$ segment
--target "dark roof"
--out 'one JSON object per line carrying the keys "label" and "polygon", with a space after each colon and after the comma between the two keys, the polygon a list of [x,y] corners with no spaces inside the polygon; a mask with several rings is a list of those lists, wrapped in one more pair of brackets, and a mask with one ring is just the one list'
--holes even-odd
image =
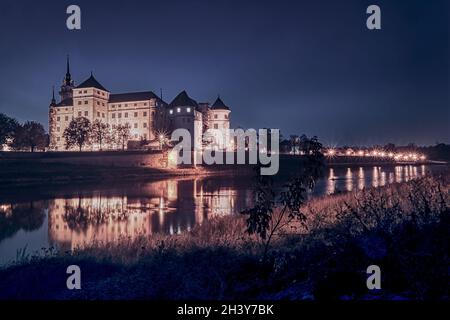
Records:
{"label": "dark roof", "polygon": [[73,106],[73,100],[72,98],[68,98],[66,99],[65,99],[55,105],[56,107]]}
{"label": "dark roof", "polygon": [[77,88],[87,88],[92,87],[106,91],[109,91],[103,87],[94,77],[91,73],[91,76],[86,80],[80,84]]}
{"label": "dark roof", "polygon": [[134,92],[126,93],[114,94],[110,94],[109,99],[109,103],[117,103],[129,101],[141,101],[146,100],[155,99],[159,102],[161,102],[166,105],[166,103],[162,100],[155,94],[151,91],[146,91],[144,92]]}
{"label": "dark roof", "polygon": [[194,100],[190,98],[186,92],[187,91],[183,91],[179,94],[178,94],[170,104],[170,107],[185,106],[198,107],[198,103]]}
{"label": "dark roof", "polygon": [[223,102],[220,98],[221,97],[218,97],[212,106],[211,109],[216,109],[229,110],[229,109]]}

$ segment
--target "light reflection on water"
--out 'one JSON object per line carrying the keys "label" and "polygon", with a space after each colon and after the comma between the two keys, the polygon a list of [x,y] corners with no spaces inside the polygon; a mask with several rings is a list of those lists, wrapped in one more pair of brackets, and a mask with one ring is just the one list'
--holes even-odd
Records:
{"label": "light reflection on water", "polygon": [[[215,216],[234,214],[252,205],[253,201],[252,182],[251,178],[229,177],[209,177],[207,178],[172,180],[96,188],[71,188],[61,191],[52,191],[40,197],[34,194],[22,195],[20,200],[0,201],[0,265],[15,258],[17,250],[27,246],[27,251],[32,252],[43,247],[55,246],[64,250],[69,250],[95,240],[107,243],[116,241],[121,237],[125,236],[133,239],[141,235],[150,236],[156,233],[175,234],[190,230],[197,224]],[[324,178],[319,181],[312,195],[324,195],[342,191],[354,191],[372,186],[376,187],[383,186],[389,183],[407,181],[414,178],[426,175],[431,167],[423,166],[369,167],[343,167],[329,168]]]}

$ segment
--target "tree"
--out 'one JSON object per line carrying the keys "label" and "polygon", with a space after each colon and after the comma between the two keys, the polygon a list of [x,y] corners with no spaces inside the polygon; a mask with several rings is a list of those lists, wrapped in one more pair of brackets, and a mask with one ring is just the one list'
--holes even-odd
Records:
{"label": "tree", "polygon": [[122,150],[126,149],[125,148],[125,146],[128,141],[130,137],[130,133],[131,127],[129,123],[127,123],[124,125],[120,124],[116,127],[115,132],[116,132],[117,142],[122,146]]}
{"label": "tree", "polygon": [[9,139],[11,139],[14,131],[19,124],[18,124],[17,120],[14,119],[9,117],[2,113],[0,113],[0,149],[1,149],[3,145],[7,143]]}
{"label": "tree", "polygon": [[13,140],[11,144],[12,148],[17,150],[21,150],[28,149],[32,152],[34,152],[36,148],[44,149],[47,145],[47,138],[45,130],[42,124],[32,121],[28,121],[22,125],[18,125],[15,129],[13,135]]}
{"label": "tree", "polygon": [[106,124],[97,119],[92,123],[91,130],[91,138],[92,142],[99,144],[100,150],[102,150],[103,143],[108,143],[110,139],[109,138],[110,135],[109,124]]}
{"label": "tree", "polygon": [[82,147],[90,142],[90,138],[91,126],[90,122],[87,118],[83,117],[77,117],[71,121],[69,125],[65,130],[63,135],[65,139],[66,149],[68,149],[74,146],[78,146],[80,152],[82,149]]}
{"label": "tree", "polygon": [[255,205],[251,208],[243,210],[241,213],[248,216],[247,221],[247,232],[250,234],[257,234],[263,240],[264,246],[264,256],[263,260],[265,261],[271,241],[283,228],[289,225],[292,221],[297,220],[304,224],[306,220],[306,215],[300,211],[306,200],[308,191],[313,189],[317,180],[323,175],[323,169],[325,165],[324,158],[322,151],[322,145],[315,136],[310,139],[303,135],[297,139],[299,150],[305,155],[301,157],[301,166],[296,170],[297,174],[289,183],[285,185],[278,197],[273,188],[273,179],[269,176],[258,176],[258,183],[255,190]]}

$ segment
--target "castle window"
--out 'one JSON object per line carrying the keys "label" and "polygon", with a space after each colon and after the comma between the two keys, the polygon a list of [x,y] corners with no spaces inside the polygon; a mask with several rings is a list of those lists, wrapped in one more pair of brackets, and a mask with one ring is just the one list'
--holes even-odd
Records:
{"label": "castle window", "polygon": [[137,106],[137,103],[134,103],[134,106]]}
{"label": "castle window", "polygon": [[57,121],[60,121],[60,117],[57,117]]}
{"label": "castle window", "polygon": [[82,116],[82,112],[80,110],[78,113],[78,117],[81,117]]}
{"label": "castle window", "polygon": [[155,111],[153,111],[151,113],[153,117],[155,115]]}
{"label": "castle window", "polygon": [[225,116],[225,119],[228,119],[229,117],[227,113]]}
{"label": "castle window", "polygon": [[57,132],[60,132],[60,127],[55,128],[57,129]]}
{"label": "castle window", "polygon": [[84,114],[86,116],[88,116],[88,111],[85,111]]}
{"label": "castle window", "polygon": [[138,128],[138,124],[136,122],[134,125],[134,128]]}
{"label": "castle window", "polygon": [[189,107],[186,109],[189,114],[191,112],[191,108]]}
{"label": "castle window", "polygon": [[121,108],[121,104],[119,104],[118,107]]}
{"label": "castle window", "polygon": [[115,113],[112,113],[112,117],[114,120],[115,117]]}
{"label": "castle window", "polygon": [[102,114],[102,118],[105,118],[105,114],[103,112]]}
{"label": "castle window", "polygon": [[218,119],[218,115],[216,113],[214,116],[215,119]]}
{"label": "castle window", "polygon": [[87,94],[87,90],[84,90],[84,93]]}
{"label": "castle window", "polygon": [[122,114],[120,113],[118,113],[118,118],[121,118],[122,116]]}
{"label": "castle window", "polygon": [[143,116],[146,117],[147,116],[147,112],[143,112]]}
{"label": "castle window", "polygon": [[125,112],[124,117],[127,118],[128,118],[128,114],[129,113]]}
{"label": "castle window", "polygon": [[147,123],[145,121],[143,124],[144,129],[145,128],[147,128]]}
{"label": "castle window", "polygon": [[65,121],[68,121],[69,119],[69,117],[67,116],[65,116]]}
{"label": "castle window", "polygon": [[100,112],[97,112],[97,117],[100,117]]}
{"label": "castle window", "polygon": [[101,91],[97,90],[97,94],[100,94],[100,92]]}
{"label": "castle window", "polygon": [[138,117],[138,112],[134,112],[134,117]]}
{"label": "castle window", "polygon": [[100,105],[100,103],[101,102],[97,101],[97,105]]}
{"label": "castle window", "polygon": [[172,109],[168,112],[171,114],[173,114],[173,110]]}
{"label": "castle window", "polygon": [[181,109],[182,108],[177,108],[177,113],[180,113]]}
{"label": "castle window", "polygon": [[134,136],[137,140],[138,136],[136,133]]}
{"label": "castle window", "polygon": [[214,124],[214,129],[218,129],[218,124]]}
{"label": "castle window", "polygon": [[129,104],[125,104],[125,107],[129,106],[127,105]]}
{"label": "castle window", "polygon": [[84,104],[88,104],[88,100],[86,100],[85,99]]}
{"label": "castle window", "polygon": [[147,103],[144,103],[144,106],[147,106]]}
{"label": "castle window", "polygon": [[77,93],[82,94],[82,90],[81,90]]}
{"label": "castle window", "polygon": [[60,137],[57,137],[57,141],[60,141]]}
{"label": "castle window", "polygon": [[81,105],[82,103],[82,101],[78,101],[78,105]]}

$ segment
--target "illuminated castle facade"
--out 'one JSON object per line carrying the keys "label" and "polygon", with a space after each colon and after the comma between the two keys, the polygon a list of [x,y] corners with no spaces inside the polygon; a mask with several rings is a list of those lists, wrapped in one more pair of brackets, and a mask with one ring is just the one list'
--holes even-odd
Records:
{"label": "illuminated castle facade", "polygon": [[[109,125],[113,130],[119,125],[129,124],[130,130],[129,142],[143,143],[157,141],[159,133],[170,134],[173,130],[181,128],[188,129],[192,137],[201,137],[206,129],[216,130],[218,135],[224,129],[230,129],[230,110],[219,97],[212,105],[208,103],[198,103],[184,91],[177,95],[170,104],[166,102],[151,91],[120,93],[112,93],[97,81],[92,72],[89,78],[77,86],[72,79],[70,72],[69,60],[67,60],[66,73],[59,93],[60,97],[59,102],[56,101],[54,93],[49,107],[49,124],[50,150],[57,151],[66,151],[64,132],[72,120],[78,117],[85,117],[92,123],[97,120]],[[88,150],[96,150],[100,147],[92,144],[84,148]],[[116,145],[105,146],[110,149],[120,148]]]}

